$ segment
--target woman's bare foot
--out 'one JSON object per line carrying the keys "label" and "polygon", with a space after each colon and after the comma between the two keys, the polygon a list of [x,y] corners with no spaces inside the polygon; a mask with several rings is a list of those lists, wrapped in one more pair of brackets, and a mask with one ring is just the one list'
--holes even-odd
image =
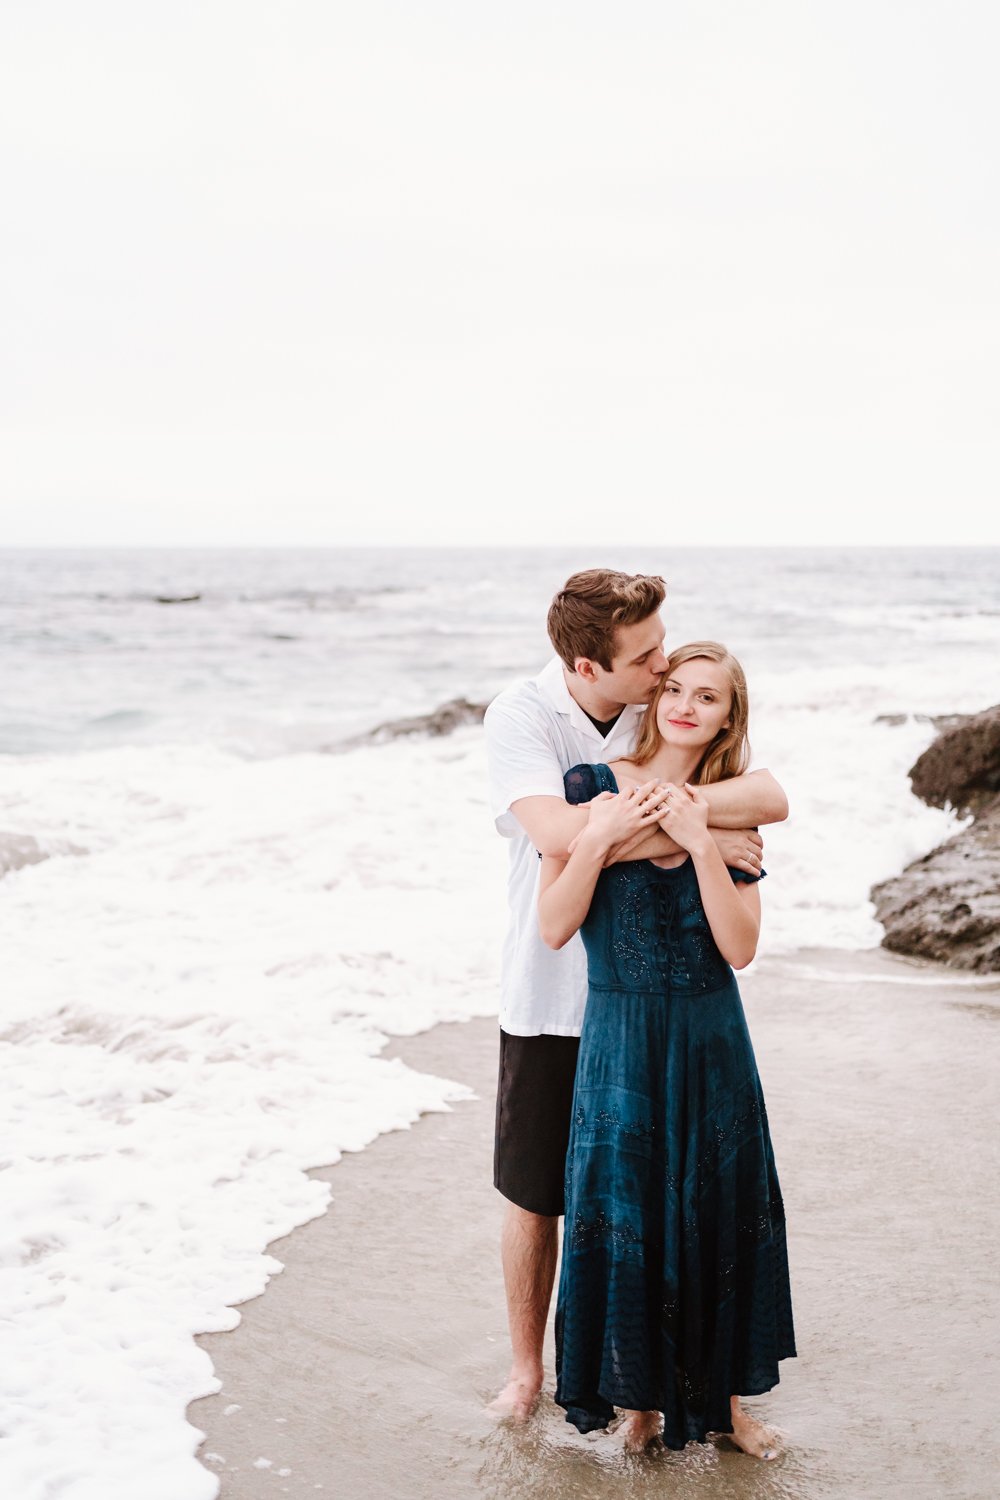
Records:
{"label": "woman's bare foot", "polygon": [[733,1396],[731,1400],[731,1418],[734,1430],[729,1435],[736,1446],[749,1455],[764,1460],[771,1460],[777,1457],[780,1451],[780,1444],[777,1434],[742,1409],[739,1397]]}
{"label": "woman's bare foot", "polygon": [[543,1371],[539,1369],[535,1372],[523,1374],[512,1372],[508,1382],[495,1399],[487,1409],[500,1417],[518,1423],[527,1422],[531,1416],[537,1403],[543,1380]]}
{"label": "woman's bare foot", "polygon": [[624,1418],[617,1430],[627,1451],[639,1453],[644,1451],[651,1441],[659,1435],[662,1427],[660,1411],[639,1411],[625,1409]]}

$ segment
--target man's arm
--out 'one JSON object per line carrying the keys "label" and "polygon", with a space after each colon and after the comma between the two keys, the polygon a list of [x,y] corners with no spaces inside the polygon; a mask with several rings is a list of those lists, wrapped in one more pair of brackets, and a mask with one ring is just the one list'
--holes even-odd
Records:
{"label": "man's arm", "polygon": [[540,854],[565,861],[569,858],[569,847],[588,824],[588,809],[587,804],[572,806],[562,798],[538,795],[521,798],[511,804],[510,810]]}
{"label": "man's arm", "polygon": [[[522,798],[511,805],[511,810],[540,854],[566,861],[569,857],[570,846],[588,824],[588,804],[572,805],[561,799],[545,796]],[[655,825],[647,832],[643,832],[613,852],[614,856],[608,863],[646,858],[660,858],[680,852],[680,847],[671,837]]]}
{"label": "man's arm", "polygon": [[698,788],[700,794],[709,804],[709,826],[714,828],[739,829],[781,822],[788,817],[788,804],[786,795],[768,770],[763,769]]}
{"label": "man's arm", "polygon": [[567,860],[570,845],[588,822],[586,806],[571,806],[565,799],[563,767],[544,716],[539,715],[531,701],[516,695],[503,695],[488,708],[485,718],[486,741],[490,775],[490,799],[497,829],[504,837],[512,837],[522,828],[539,853]]}
{"label": "man's arm", "polygon": [[[588,824],[588,805],[573,806],[556,797],[539,796],[519,799],[510,809],[539,853],[564,861],[569,858],[569,847]],[[753,828],[710,830],[725,864],[755,876],[759,874],[762,840]],[[663,858],[682,852],[679,845],[667,834],[657,827],[616,848],[607,863],[624,862],[647,858]]]}
{"label": "man's arm", "polygon": [[[762,841],[755,831],[757,826],[783,821],[788,815],[787,797],[768,770],[761,770],[698,788],[699,792],[709,804],[709,827],[725,863],[754,875],[759,873]],[[612,850],[611,862],[644,858],[660,858],[677,851],[677,845],[660,829],[646,834],[641,834]]]}
{"label": "man's arm", "polygon": [[[520,826],[540,854],[567,861],[571,844],[589,823],[587,805],[573,805],[565,800],[564,777],[561,759],[543,717],[534,712],[530,702],[516,696],[502,695],[488,707],[484,722],[490,777],[490,799],[497,830],[506,837],[514,836]],[[677,853],[678,847],[671,837],[654,828],[651,834],[655,856]]]}

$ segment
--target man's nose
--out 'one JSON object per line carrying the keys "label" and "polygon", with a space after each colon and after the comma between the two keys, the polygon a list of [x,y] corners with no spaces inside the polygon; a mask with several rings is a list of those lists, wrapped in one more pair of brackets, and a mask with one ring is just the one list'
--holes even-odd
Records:
{"label": "man's nose", "polygon": [[661,675],[665,672],[667,664],[667,658],[661,651],[657,651],[649,660],[649,665],[652,672],[656,675]]}

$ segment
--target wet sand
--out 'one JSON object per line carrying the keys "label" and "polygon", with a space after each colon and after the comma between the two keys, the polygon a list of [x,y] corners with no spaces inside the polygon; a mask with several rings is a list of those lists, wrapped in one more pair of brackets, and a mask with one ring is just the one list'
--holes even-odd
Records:
{"label": "wet sand", "polygon": [[748,1405],[789,1434],[789,1448],[775,1464],[756,1463],[724,1442],[629,1458],[606,1433],[580,1438],[553,1405],[551,1332],[546,1393],[534,1421],[519,1431],[494,1423],[484,1409],[507,1373],[508,1349],[497,1245],[502,1204],[491,1185],[496,1023],[441,1026],[389,1049],[418,1069],[465,1081],[480,1095],[314,1175],[332,1184],[330,1212],[270,1247],[285,1268],[262,1296],[243,1306],[237,1331],[202,1337],[224,1388],[190,1407],[190,1420],[207,1435],[199,1456],[220,1479],[222,1500],[325,1495],[344,1500],[520,1500],[642,1500],[653,1495],[718,1500],[994,1500],[1000,1489],[992,1400],[1000,1387],[997,1352],[1000,1146],[996,1124],[1000,984],[976,983],[884,955],[816,952],[763,963],[741,983],[768,1103],[787,1215],[799,1359],[782,1364],[781,1385]]}

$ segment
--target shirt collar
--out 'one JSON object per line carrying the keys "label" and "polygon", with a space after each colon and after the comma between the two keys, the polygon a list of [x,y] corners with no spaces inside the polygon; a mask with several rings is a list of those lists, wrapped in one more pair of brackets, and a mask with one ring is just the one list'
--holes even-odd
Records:
{"label": "shirt collar", "polygon": [[[605,739],[588,716],[572,696],[567,685],[563,664],[559,658],[553,658],[535,679],[540,692],[552,705],[558,713],[568,716],[574,727],[589,733],[603,744]],[[625,705],[615,727],[620,728],[637,719],[644,711],[646,705]]]}
{"label": "shirt collar", "polygon": [[578,707],[568,689],[563,664],[559,658],[553,658],[535,679],[540,692],[559,713],[570,714],[573,707]]}

